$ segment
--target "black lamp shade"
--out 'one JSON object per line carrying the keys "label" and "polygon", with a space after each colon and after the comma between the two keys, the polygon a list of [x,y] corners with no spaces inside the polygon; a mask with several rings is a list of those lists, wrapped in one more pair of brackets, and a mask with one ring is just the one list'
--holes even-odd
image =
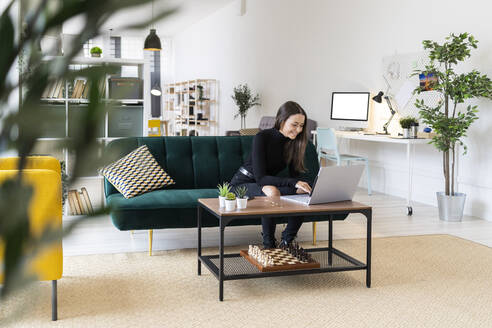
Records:
{"label": "black lamp shade", "polygon": [[144,50],[157,51],[163,50],[162,49],[160,40],[156,33],[156,29],[150,29],[150,33],[149,34],[146,38],[144,44]]}
{"label": "black lamp shade", "polygon": [[372,98],[372,99],[378,103],[382,103],[382,98],[384,93],[381,90],[377,95]]}

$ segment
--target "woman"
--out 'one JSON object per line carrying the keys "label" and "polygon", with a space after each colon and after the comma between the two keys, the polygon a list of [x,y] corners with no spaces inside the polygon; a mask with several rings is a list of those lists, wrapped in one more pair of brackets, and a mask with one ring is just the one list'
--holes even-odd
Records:
{"label": "woman", "polygon": [[[248,196],[266,196],[270,197],[290,194],[311,192],[311,186],[306,182],[298,179],[300,173],[305,172],[304,161],[304,156],[308,138],[308,132],[305,127],[307,115],[300,105],[292,101],[288,101],[278,109],[274,128],[262,130],[254,137],[251,155],[230,181],[233,187],[244,186],[248,188]],[[276,224],[273,218],[262,218],[263,244],[265,248],[276,248],[275,232]],[[283,232],[281,243],[286,244],[291,243],[296,236],[302,224],[302,217],[289,217],[287,227]],[[288,166],[289,168],[289,177],[277,177],[276,175]]]}

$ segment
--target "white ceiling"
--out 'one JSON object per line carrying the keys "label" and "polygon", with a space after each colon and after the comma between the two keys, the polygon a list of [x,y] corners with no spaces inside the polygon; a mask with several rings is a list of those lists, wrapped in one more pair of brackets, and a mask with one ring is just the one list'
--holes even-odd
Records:
{"label": "white ceiling", "polygon": [[[159,37],[171,37],[180,31],[185,29],[231,3],[238,0],[154,0],[154,12],[156,13],[171,8],[177,8],[177,12],[167,17],[155,24]],[[134,8],[130,10],[122,11],[112,16],[110,20],[105,24],[104,29],[112,28],[114,32],[121,31],[122,27],[143,21],[152,17],[152,4],[147,5]],[[83,23],[80,19],[74,19],[63,26],[63,33],[74,34],[78,34]],[[130,34],[145,36],[148,32],[148,28],[144,29],[145,30],[128,32]]]}
{"label": "white ceiling", "polygon": [[[222,8],[235,1],[236,0],[179,0],[178,11],[174,14],[164,19],[156,25],[159,35],[168,36],[172,36],[210,15]],[[164,1],[156,1],[154,5],[156,9],[159,3]]]}

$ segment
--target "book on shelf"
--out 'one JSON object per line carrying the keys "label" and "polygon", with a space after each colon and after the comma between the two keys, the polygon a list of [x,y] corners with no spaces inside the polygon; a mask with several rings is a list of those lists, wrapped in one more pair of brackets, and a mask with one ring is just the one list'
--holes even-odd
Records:
{"label": "book on shelf", "polygon": [[64,81],[61,81],[61,86],[58,93],[57,98],[64,98],[64,95],[65,85]]}
{"label": "book on shelf", "polygon": [[89,215],[94,213],[93,207],[91,202],[86,188],[82,187],[80,191],[74,189],[69,191],[68,194],[69,211],[69,215]]}
{"label": "book on shelf", "polygon": [[81,215],[82,213],[82,212],[79,201],[78,200],[77,194],[78,194],[77,190],[70,190],[68,193],[69,200],[69,204],[72,204],[73,202],[73,209],[72,213],[75,215]]}
{"label": "book on shelf", "polygon": [[84,215],[84,208],[78,190],[74,190],[74,193],[76,201],[76,205],[78,209],[78,214],[82,215],[83,213]]}
{"label": "book on shelf", "polygon": [[54,81],[52,85],[51,86],[50,90],[48,94],[48,98],[53,98],[55,92],[58,84],[58,81]]}
{"label": "book on shelf", "polygon": [[79,87],[79,80],[76,80],[74,83],[73,89],[72,91],[71,98],[76,98],[76,94]]}
{"label": "book on shelf", "polygon": [[81,206],[82,214],[85,215],[89,214],[89,212],[87,204],[82,193],[77,191],[78,196],[80,201]]}
{"label": "book on shelf", "polygon": [[76,90],[75,88],[73,98],[79,98],[79,91],[82,87],[83,89],[83,81],[81,80],[77,80],[76,86]]}
{"label": "book on shelf", "polygon": [[52,90],[51,98],[56,98],[58,95],[62,86],[63,82],[62,80],[57,80],[55,85],[56,85]]}
{"label": "book on shelf", "polygon": [[69,215],[76,215],[76,208],[73,196],[72,191],[69,191],[67,196],[69,205]]}
{"label": "book on shelf", "polygon": [[81,193],[86,205],[88,211],[87,214],[93,214],[93,208],[90,200],[89,195],[86,188],[84,187],[81,188]]}
{"label": "book on shelf", "polygon": [[88,81],[87,81],[84,86],[82,93],[82,98],[88,99],[86,98],[88,98],[88,94],[90,86],[90,82]]}
{"label": "book on shelf", "polygon": [[77,97],[78,96],[77,98],[82,98],[83,93],[86,86],[88,82],[86,81],[81,81],[82,82],[81,84],[81,88],[80,86],[79,90]]}
{"label": "book on shelf", "polygon": [[52,87],[53,87],[53,82],[52,82],[48,84],[44,90],[41,97],[44,98],[48,98],[50,96]]}
{"label": "book on shelf", "polygon": [[76,99],[81,98],[85,85],[86,84],[84,80],[76,80],[74,86],[71,98]]}

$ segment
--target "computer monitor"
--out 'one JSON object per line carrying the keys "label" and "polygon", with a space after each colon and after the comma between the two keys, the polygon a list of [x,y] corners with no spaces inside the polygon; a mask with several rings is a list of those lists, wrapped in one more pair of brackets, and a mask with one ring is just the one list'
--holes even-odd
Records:
{"label": "computer monitor", "polygon": [[337,121],[337,127],[343,129],[343,128],[354,129],[354,130],[367,128],[368,124],[370,93],[368,92],[332,92],[331,113],[331,120]]}

